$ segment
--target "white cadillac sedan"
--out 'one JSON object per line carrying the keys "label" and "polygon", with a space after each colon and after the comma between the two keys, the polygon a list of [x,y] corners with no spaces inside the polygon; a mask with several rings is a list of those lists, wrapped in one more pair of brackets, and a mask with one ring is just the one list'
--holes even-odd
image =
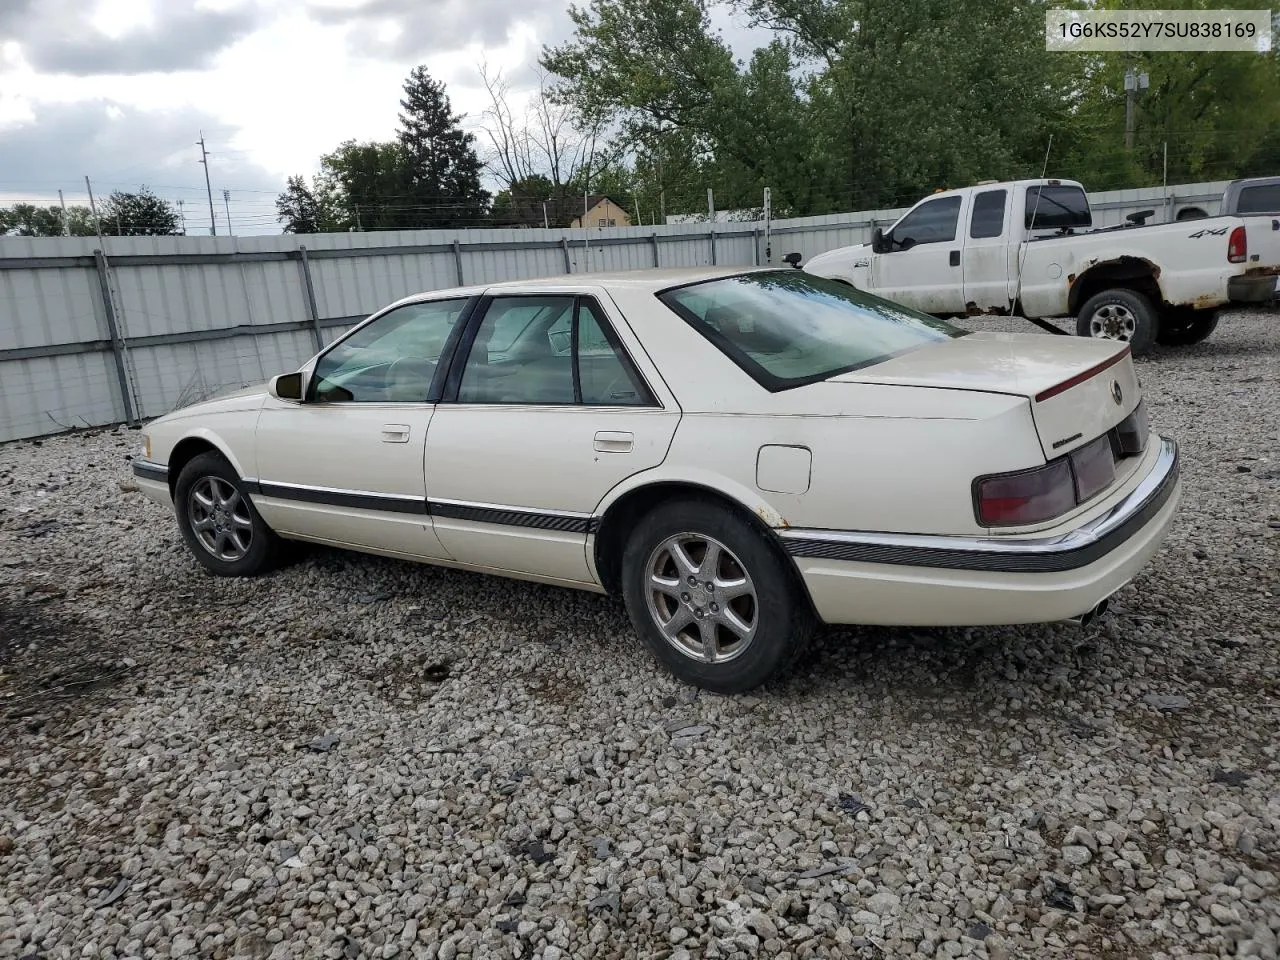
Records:
{"label": "white cadillac sedan", "polygon": [[358,325],[294,373],[277,376],[266,385],[179,410],[150,423],[133,471],[146,494],[173,507],[192,554],[215,575],[251,575],[269,568],[286,538],[622,596],[638,635],[665,666],[686,681],[725,693],[753,688],[787,667],[820,622],[886,625],[986,625],[1090,619],[1156,553],[1172,522],[1180,494],[1177,446],[1151,433],[1127,345],[1082,338],[973,333],[797,269],[705,269],[579,275],[437,291],[400,300]]}

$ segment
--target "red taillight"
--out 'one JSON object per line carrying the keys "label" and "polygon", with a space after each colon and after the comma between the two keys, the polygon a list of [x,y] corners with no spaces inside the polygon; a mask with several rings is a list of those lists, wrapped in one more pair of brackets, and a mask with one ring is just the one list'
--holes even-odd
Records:
{"label": "red taillight", "polygon": [[1241,263],[1247,260],[1247,240],[1244,226],[1238,226],[1230,233],[1228,244],[1228,261],[1232,263]]}
{"label": "red taillight", "polygon": [[1144,401],[1140,400],[1136,408],[1115,429],[1119,456],[1124,457],[1138,455],[1146,449],[1149,432],[1149,424]]}
{"label": "red taillight", "polygon": [[1046,521],[1067,512],[1076,505],[1076,494],[1071,469],[1065,457],[1035,469],[1016,473],[980,478],[975,484],[978,521],[985,526],[1027,525]]}
{"label": "red taillight", "polygon": [[1094,497],[1115,481],[1115,455],[1110,432],[1066,455],[1037,468],[1011,473],[978,478],[974,484],[977,520],[984,526],[1011,526],[1036,524],[1057,518]]}
{"label": "red taillight", "polygon": [[1110,485],[1115,480],[1115,457],[1109,435],[1105,434],[1090,443],[1072,452],[1069,457],[1074,478],[1076,503],[1084,503]]}

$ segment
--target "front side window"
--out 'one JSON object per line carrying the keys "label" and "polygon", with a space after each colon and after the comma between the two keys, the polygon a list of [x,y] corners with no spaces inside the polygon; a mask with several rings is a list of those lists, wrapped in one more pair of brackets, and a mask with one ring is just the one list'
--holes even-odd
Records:
{"label": "front side window", "polygon": [[891,231],[891,237],[894,244],[902,249],[925,243],[949,242],[955,239],[961,201],[960,196],[950,196],[924,202],[906,215]]}
{"label": "front side window", "polygon": [[468,301],[464,298],[405,305],[389,312],[357,330],[323,355],[317,363],[309,389],[309,399],[324,402],[422,402],[426,401],[444,345]]}
{"label": "front side window", "polygon": [[618,406],[653,404],[652,398],[616,338],[598,305],[588,298],[568,296],[496,297],[483,318],[463,369],[457,399],[461,403],[560,405],[582,404]]}
{"label": "front side window", "polygon": [[665,291],[658,297],[766,389],[777,391],[806,384],[883,361],[933,342],[964,336],[967,332],[948,323],[858,291],[847,285],[793,270],[754,273],[703,282]]}
{"label": "front side window", "polygon": [[1003,233],[1007,193],[1004,189],[981,192],[975,196],[971,220],[970,237],[976,239],[998,237]]}

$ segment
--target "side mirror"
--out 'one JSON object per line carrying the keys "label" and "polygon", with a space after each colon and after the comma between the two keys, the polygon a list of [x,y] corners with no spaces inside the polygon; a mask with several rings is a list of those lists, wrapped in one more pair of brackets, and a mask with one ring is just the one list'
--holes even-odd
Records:
{"label": "side mirror", "polygon": [[876,227],[873,233],[871,244],[873,252],[878,253],[886,252],[887,247],[884,234],[882,228]]}
{"label": "side mirror", "polygon": [[783,259],[786,263],[790,264],[793,268],[800,269],[800,263],[803,256],[798,252],[790,252]]}
{"label": "side mirror", "polygon": [[268,382],[268,392],[273,398],[284,401],[296,403],[301,403],[303,399],[303,376],[301,372],[277,375]]}

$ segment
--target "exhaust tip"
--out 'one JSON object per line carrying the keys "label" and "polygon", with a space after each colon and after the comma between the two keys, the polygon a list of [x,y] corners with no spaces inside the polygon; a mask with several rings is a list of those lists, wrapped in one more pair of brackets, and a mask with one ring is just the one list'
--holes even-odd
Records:
{"label": "exhaust tip", "polygon": [[1068,618],[1065,622],[1070,623],[1085,629],[1092,625],[1097,619],[1105,614],[1109,607],[1109,598],[1104,598],[1092,609],[1082,614],[1075,617]]}

